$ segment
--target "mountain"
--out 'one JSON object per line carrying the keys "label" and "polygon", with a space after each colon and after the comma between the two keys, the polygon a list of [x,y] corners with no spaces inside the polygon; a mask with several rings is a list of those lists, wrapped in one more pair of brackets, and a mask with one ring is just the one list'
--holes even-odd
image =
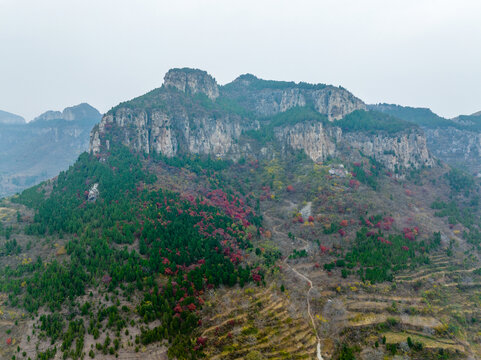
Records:
{"label": "mountain", "polygon": [[461,115],[452,119],[443,118],[435,114],[431,110],[424,108],[403,107],[399,105],[383,104],[369,105],[369,109],[382,112],[419,125],[423,129],[426,136],[428,148],[439,159],[453,166],[461,168],[474,175],[481,174],[481,115],[477,113],[470,115]]}
{"label": "mountain", "polygon": [[0,110],[0,124],[25,124],[25,120],[23,117],[7,112]]}
{"label": "mountain", "polygon": [[62,112],[58,111],[48,111],[34,118],[33,122],[42,121],[58,120],[75,121],[90,121],[93,119],[98,119],[101,115],[98,110],[86,103],[82,103],[75,106],[65,108]]}
{"label": "mountain", "polygon": [[[82,153],[74,164],[57,176],[0,201],[0,283],[2,307],[0,358],[60,359],[105,358],[134,359],[416,359],[480,359],[481,209],[481,181],[434,158],[428,149],[424,129],[429,127],[388,114],[370,108],[344,88],[325,85],[262,80],[252,75],[243,75],[222,87],[205,71],[193,69],[170,69],[159,89],[113,107],[91,131],[89,151]],[[32,123],[45,126],[69,120],[51,120],[49,115]]]}
{"label": "mountain", "polygon": [[13,194],[47,179],[57,175],[59,171],[66,169],[75,162],[79,154],[88,149],[89,134],[92,127],[99,122],[101,115],[97,110],[86,103],[65,109],[63,112],[48,112],[28,123],[18,121],[16,122],[0,123],[0,197]]}
{"label": "mountain", "polygon": [[[406,169],[433,165],[433,160],[427,149],[424,136],[418,129],[393,117],[387,117],[381,113],[366,111],[366,105],[345,89],[326,85],[261,80],[252,75],[243,75],[225,86],[219,86],[213,77],[201,70],[187,69],[172,69],[165,76],[164,85],[142,96],[121,104],[110,110],[92,131],[90,149],[91,153],[100,153],[108,150],[111,141],[119,142],[137,151],[162,154],[169,157],[181,154],[210,154],[217,157],[235,159],[248,156],[269,157],[274,151],[273,147],[281,145],[285,151],[302,149],[313,161],[323,161],[336,154],[342,146],[353,146],[367,155],[372,156],[387,166],[390,171],[401,173]],[[275,141],[266,142],[258,151],[253,151],[249,136],[243,136],[257,131],[257,136],[265,133]],[[368,135],[370,131],[376,131],[376,136]]]}

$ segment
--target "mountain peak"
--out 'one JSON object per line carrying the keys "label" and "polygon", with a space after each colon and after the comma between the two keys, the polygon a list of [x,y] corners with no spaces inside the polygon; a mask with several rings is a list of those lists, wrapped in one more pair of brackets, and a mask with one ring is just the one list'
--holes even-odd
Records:
{"label": "mountain peak", "polygon": [[56,120],[79,121],[89,119],[96,119],[100,120],[101,116],[100,112],[96,109],[87,103],[82,103],[77,105],[65,108],[62,112],[60,111],[54,111],[50,110],[43,113],[34,119],[33,121],[45,121]]}
{"label": "mountain peak", "polygon": [[212,100],[216,99],[219,95],[218,85],[215,79],[205,71],[197,69],[187,68],[174,68],[167,72],[164,78],[164,86],[169,87],[174,87],[183,92],[192,94],[201,93],[205,94]]}
{"label": "mountain peak", "polygon": [[14,125],[25,124],[25,119],[22,117],[18,115],[4,111],[0,110],[0,124],[5,124]]}

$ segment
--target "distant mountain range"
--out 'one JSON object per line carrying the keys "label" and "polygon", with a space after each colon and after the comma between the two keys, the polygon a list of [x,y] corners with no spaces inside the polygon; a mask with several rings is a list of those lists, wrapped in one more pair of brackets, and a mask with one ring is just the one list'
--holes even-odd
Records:
{"label": "distant mountain range", "polygon": [[[291,116],[312,118],[313,113],[296,114],[302,109],[312,107],[317,115],[326,115],[327,124],[341,127],[346,135],[351,130],[369,130],[373,125],[378,130],[408,129],[407,122],[415,124],[424,132],[428,149],[434,156],[454,166],[460,167],[475,175],[481,174],[481,112],[449,119],[439,116],[427,108],[419,108],[389,104],[366,105],[344,89],[320,84],[316,85],[300,83],[266,81],[249,74],[243,75],[231,83],[221,87],[206,72],[190,69],[172,69],[166,76],[164,86],[136,99],[120,104],[108,113],[99,128],[95,128],[90,143],[91,151],[101,145],[104,128],[118,123],[125,124],[128,116],[132,134],[125,128],[124,138],[130,146],[138,150],[161,152],[167,156],[185,152],[212,153],[216,155],[234,154],[236,158],[247,149],[240,149],[235,139],[243,132],[258,128],[265,118],[291,109]],[[73,163],[81,152],[88,150],[90,130],[102,119],[101,114],[89,104],[84,103],[59,111],[48,111],[36,117],[28,123],[21,116],[0,110],[0,197],[13,194],[56,175]],[[185,134],[168,125],[173,119],[162,121],[164,108],[171,107],[170,114],[176,113],[179,94],[166,89],[195,94],[193,108],[202,108],[214,117],[226,117],[226,121],[216,125],[192,117],[188,122],[190,130]],[[276,137],[282,138],[296,148],[303,148],[313,159],[320,160],[335,153],[335,147],[323,129],[318,135],[298,124],[295,130],[282,135],[277,130]],[[395,150],[385,148],[385,141],[380,141],[376,146],[365,138],[363,148],[373,149],[373,155],[377,152],[380,160],[390,162],[389,154]],[[346,128],[341,120],[352,111],[357,120]],[[407,163],[415,163],[412,152],[405,150],[404,156]],[[377,112],[389,115],[386,119],[375,118]],[[174,116],[176,123],[186,115],[180,114]],[[313,136],[320,139],[315,144],[307,139]],[[218,125],[223,129],[220,138]],[[253,121],[252,116],[261,120]],[[145,125],[142,119],[147,116]]]}
{"label": "distant mountain range", "polygon": [[28,123],[20,116],[6,112],[0,110],[0,197],[13,194],[49,178],[56,176],[60,171],[65,170],[72,164],[82,152],[88,149],[89,134],[91,129],[101,118],[101,114],[89,104],[84,103],[76,106],[66,108],[62,111],[48,111]]}
{"label": "distant mountain range", "polygon": [[25,124],[25,119],[22,117],[18,115],[14,114],[4,111],[0,110],[0,124]]}

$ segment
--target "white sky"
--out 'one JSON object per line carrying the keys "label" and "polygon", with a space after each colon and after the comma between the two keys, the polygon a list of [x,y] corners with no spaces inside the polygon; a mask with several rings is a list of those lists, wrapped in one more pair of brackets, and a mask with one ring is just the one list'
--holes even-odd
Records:
{"label": "white sky", "polygon": [[319,82],[343,86],[368,103],[384,102],[429,107],[441,115],[449,117],[481,111],[481,0],[238,0],[0,0],[0,109],[22,115],[28,120],[48,109],[59,109],[85,101],[104,112],[117,104],[160,86],[168,68],[185,66],[200,68],[212,74],[221,85],[229,82],[239,75],[248,72],[267,79]]}

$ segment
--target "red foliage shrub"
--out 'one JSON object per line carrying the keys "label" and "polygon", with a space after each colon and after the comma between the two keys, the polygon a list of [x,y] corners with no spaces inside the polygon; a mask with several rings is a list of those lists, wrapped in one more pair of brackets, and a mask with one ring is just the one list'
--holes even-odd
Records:
{"label": "red foliage shrub", "polygon": [[198,337],[196,341],[197,344],[203,346],[205,346],[207,342],[207,338],[203,337]]}
{"label": "red foliage shrub", "polygon": [[342,229],[341,228],[338,232],[341,237],[344,237],[346,234],[346,232]]}
{"label": "red foliage shrub", "polygon": [[289,192],[293,192],[294,191],[294,187],[292,185],[288,185],[286,188],[287,191]]}
{"label": "red foliage shrub", "polygon": [[314,217],[313,216],[309,216],[308,221],[310,222],[314,222]]}
{"label": "red foliage shrub", "polygon": [[348,226],[349,222],[348,224],[348,220],[343,220],[340,222],[340,226],[342,227],[344,227]]}
{"label": "red foliage shrub", "polygon": [[109,275],[104,275],[102,278],[102,282],[105,284],[109,284],[112,279]]}
{"label": "red foliage shrub", "polygon": [[[354,189],[358,189],[360,185],[360,182],[358,180],[352,179],[349,182],[349,186]],[[351,175],[356,176],[354,173]]]}
{"label": "red foliage shrub", "polygon": [[7,345],[11,345],[12,343],[12,338],[7,338],[6,343]]}

